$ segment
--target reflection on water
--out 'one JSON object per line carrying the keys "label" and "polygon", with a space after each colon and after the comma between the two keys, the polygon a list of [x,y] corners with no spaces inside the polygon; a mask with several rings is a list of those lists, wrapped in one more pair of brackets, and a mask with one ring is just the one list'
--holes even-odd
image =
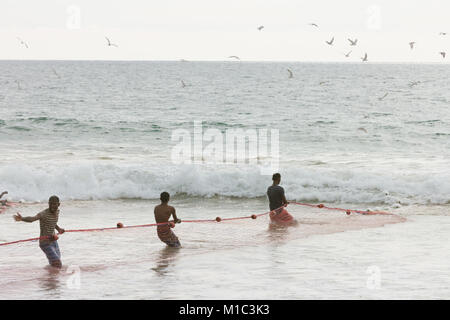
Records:
{"label": "reflection on water", "polygon": [[269,223],[268,230],[268,239],[270,243],[274,243],[279,244],[287,240],[287,237],[289,233],[289,229],[294,228],[298,226],[298,223],[291,225],[285,225],[273,223]]}
{"label": "reflection on water", "polygon": [[180,248],[176,248],[170,247],[167,246],[159,252],[159,256],[156,262],[156,267],[152,268],[159,276],[165,276],[168,272],[167,268],[169,267],[169,266],[175,259],[180,250]]}
{"label": "reflection on water", "polygon": [[47,292],[51,292],[52,296],[52,298],[56,298],[59,296],[61,287],[61,272],[64,272],[60,269],[49,266],[45,266],[45,271],[39,279],[39,286],[41,290]]}

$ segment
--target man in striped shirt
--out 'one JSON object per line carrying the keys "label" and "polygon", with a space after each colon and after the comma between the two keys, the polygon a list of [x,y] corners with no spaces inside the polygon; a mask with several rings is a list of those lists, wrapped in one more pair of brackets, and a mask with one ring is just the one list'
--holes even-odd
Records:
{"label": "man in striped shirt", "polygon": [[15,221],[33,222],[39,219],[40,225],[40,233],[39,246],[46,255],[51,266],[58,268],[62,267],[60,250],[56,239],[55,238],[55,229],[61,234],[66,231],[57,225],[59,214],[59,209],[60,204],[58,196],[51,196],[49,199],[49,208],[42,211],[35,216],[29,217],[22,217],[18,212],[14,217]]}

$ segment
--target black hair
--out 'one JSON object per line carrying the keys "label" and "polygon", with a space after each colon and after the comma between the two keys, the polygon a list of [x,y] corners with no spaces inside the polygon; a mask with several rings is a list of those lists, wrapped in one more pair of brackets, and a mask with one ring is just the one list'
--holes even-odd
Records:
{"label": "black hair", "polygon": [[272,180],[274,181],[278,180],[282,177],[281,176],[279,173],[275,173],[274,175],[273,173]]}
{"label": "black hair", "polygon": [[162,192],[160,195],[160,200],[163,202],[168,202],[170,197],[170,194],[167,192]]}
{"label": "black hair", "polygon": [[54,195],[50,197],[48,201],[51,202],[55,201],[58,202],[60,201],[58,197],[55,195]]}

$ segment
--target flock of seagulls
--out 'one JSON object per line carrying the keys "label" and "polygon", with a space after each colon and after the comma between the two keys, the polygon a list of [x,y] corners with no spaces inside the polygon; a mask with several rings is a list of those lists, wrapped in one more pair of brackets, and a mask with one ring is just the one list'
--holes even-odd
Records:
{"label": "flock of seagulls", "polygon": [[[117,44],[112,42],[109,38],[105,36],[106,42],[107,40],[106,47],[119,47]],[[352,39],[348,38],[349,46],[355,47],[358,43],[358,38]],[[24,40],[17,36],[17,41],[28,50],[29,46]],[[335,37],[333,36],[330,40],[326,40],[325,43],[330,46],[334,46]],[[409,87],[411,88],[421,83],[420,81],[409,82]],[[288,74],[288,78],[294,78],[293,70],[287,69]],[[343,55],[348,59],[353,51],[352,49],[346,53],[342,52]],[[364,62],[368,62],[368,55],[366,52],[363,57],[359,58]],[[412,41],[408,43],[412,51],[415,47],[416,41]],[[227,58],[234,59],[240,61],[241,59],[236,55],[232,55]],[[379,102],[386,98],[389,93],[385,93],[383,96],[378,98]],[[319,25],[316,23],[309,23],[308,25],[318,29]],[[257,31],[262,31],[265,27],[263,24],[257,27]],[[443,57],[441,58],[446,58],[446,51],[442,51],[438,53]],[[184,89],[187,86],[185,82],[181,79],[181,84]],[[59,78],[61,78],[54,68],[52,68],[54,74]],[[440,32],[438,36],[445,36],[448,34],[445,32]],[[17,83],[18,89],[21,89],[20,82],[16,81]],[[330,81],[323,81],[318,84],[322,85]],[[181,59],[184,63],[187,60]]]}
{"label": "flock of seagulls", "polygon": [[[352,39],[348,38],[347,40],[351,43],[348,44],[351,46],[356,46],[358,41],[358,39]],[[331,46],[335,43],[334,42],[335,38],[333,36],[331,40],[326,40],[325,43]],[[410,41],[409,43],[410,48],[412,51],[415,47],[416,42],[414,41]],[[368,61],[368,56],[366,52],[364,56],[360,59],[364,62]],[[446,57],[446,51],[442,51],[438,53],[444,58]],[[314,23],[307,24],[316,28],[319,28],[318,24]],[[349,51],[349,52],[344,54],[344,56],[348,58],[352,52],[353,51]],[[448,34],[445,32],[440,32],[439,35],[441,36],[445,36]]]}
{"label": "flock of seagulls", "polygon": [[[109,38],[105,36],[107,43],[107,47],[118,47],[118,45],[112,42]],[[21,45],[28,49],[29,45],[24,40],[17,36],[17,39]],[[358,39],[352,39],[348,38],[349,44],[351,46],[357,46]],[[333,46],[335,39],[334,35],[330,40],[327,40],[324,42],[330,46]],[[408,43],[411,50],[415,48],[416,41],[412,41]],[[241,60],[237,55],[233,55],[228,57],[228,58],[232,59]],[[364,62],[368,61],[368,56],[365,52],[365,56],[360,59]],[[319,28],[319,25],[316,23],[309,23],[309,25],[315,28]],[[263,24],[257,27],[257,31],[262,31],[265,27]],[[443,57],[441,58],[446,58],[446,51],[442,51],[438,53]],[[344,53],[344,55],[347,59],[353,51],[349,51],[348,53]],[[448,34],[445,32],[440,32],[439,35],[441,36],[445,36]]]}

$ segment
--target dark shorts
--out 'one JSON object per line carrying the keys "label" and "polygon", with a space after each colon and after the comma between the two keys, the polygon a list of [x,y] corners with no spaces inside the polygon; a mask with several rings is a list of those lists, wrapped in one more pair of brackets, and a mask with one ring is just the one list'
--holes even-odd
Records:
{"label": "dark shorts", "polygon": [[41,250],[45,253],[50,264],[54,263],[52,262],[60,261],[61,257],[60,251],[59,248],[57,241],[53,241],[47,244],[41,245],[40,246]]}

